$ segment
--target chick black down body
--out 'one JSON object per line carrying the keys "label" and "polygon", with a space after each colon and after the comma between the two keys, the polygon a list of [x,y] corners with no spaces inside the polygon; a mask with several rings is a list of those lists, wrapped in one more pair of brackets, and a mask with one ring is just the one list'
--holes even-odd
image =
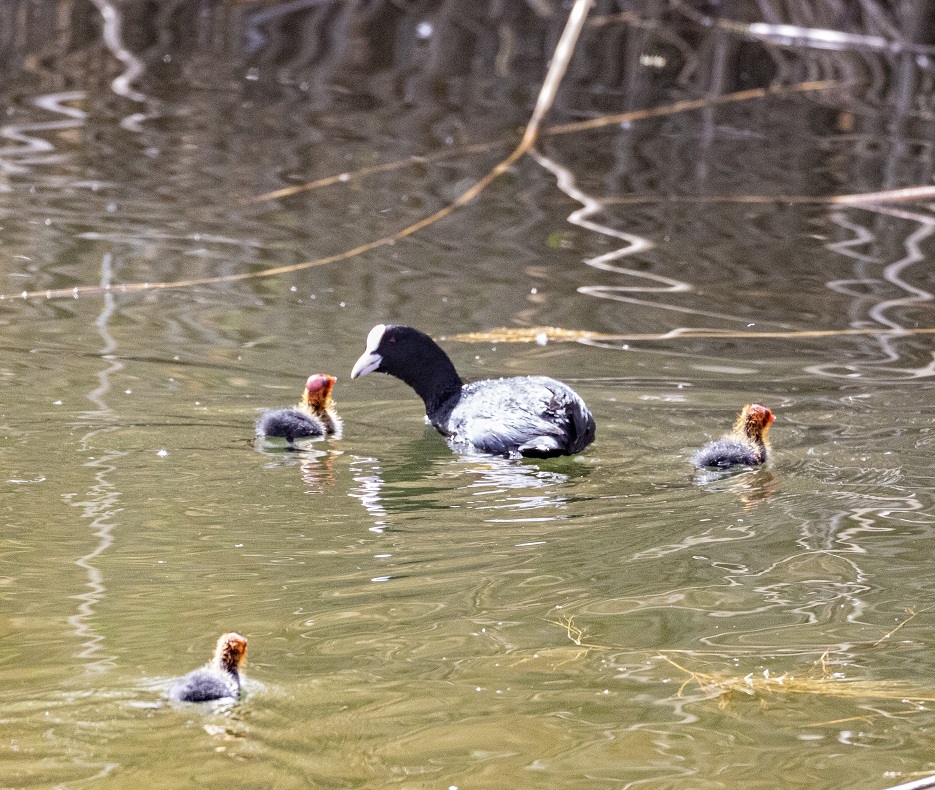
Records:
{"label": "chick black down body", "polygon": [[285,438],[291,446],[297,438],[321,437],[325,435],[325,430],[321,420],[314,416],[305,414],[296,409],[288,408],[265,411],[258,420],[256,426],[256,435],[264,437],[278,437]]}
{"label": "chick black down body", "polygon": [[727,438],[708,443],[692,457],[692,463],[699,468],[711,467],[722,468],[738,466],[753,466],[763,463],[765,456],[763,452],[749,441]]}
{"label": "chick black down body", "polygon": [[170,692],[170,699],[175,701],[202,702],[228,698],[236,699],[241,691],[238,678],[210,667],[206,667],[190,673],[175,687]]}

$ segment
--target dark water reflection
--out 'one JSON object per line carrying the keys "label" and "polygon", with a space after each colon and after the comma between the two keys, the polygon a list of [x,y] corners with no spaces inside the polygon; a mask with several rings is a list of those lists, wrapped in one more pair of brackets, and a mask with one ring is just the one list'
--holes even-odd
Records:
{"label": "dark water reflection", "polygon": [[[514,787],[885,787],[931,769],[932,642],[935,406],[931,197],[843,206],[826,198],[931,184],[933,32],[925,4],[813,3],[808,16],[777,4],[735,4],[729,17],[697,4],[597,4],[534,158],[525,158],[466,208],[402,241],[332,263],[247,280],[236,277],[315,260],[394,234],[447,204],[504,156],[526,120],[565,17],[554,4],[152,2],[9,2],[0,9],[0,174],[2,559],[0,776],[11,786]],[[465,377],[552,373],[575,384],[598,416],[598,441],[579,457],[532,463],[452,454],[403,384],[383,377],[347,378],[370,326],[385,321],[413,323],[442,338]],[[251,437],[258,410],[295,402],[307,374],[336,372],[345,437],[292,452]],[[205,660],[218,633],[234,628],[250,636],[249,693],[243,704],[199,711],[160,702],[171,679]],[[728,428],[741,404],[755,399],[775,409],[774,460],[764,469],[726,476],[694,473],[687,462],[696,446]],[[832,88],[786,91],[568,133],[555,125],[809,80],[833,80]],[[459,333],[546,327],[597,333],[582,343],[457,342]],[[211,279],[183,288],[44,297],[45,290]],[[326,184],[277,198],[257,196],[319,179]],[[799,37],[751,22],[809,27]]]}

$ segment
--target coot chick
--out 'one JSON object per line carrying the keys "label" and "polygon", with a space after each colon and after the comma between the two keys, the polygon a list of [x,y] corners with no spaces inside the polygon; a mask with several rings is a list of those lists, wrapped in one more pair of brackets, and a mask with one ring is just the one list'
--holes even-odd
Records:
{"label": "coot chick", "polygon": [[767,434],[775,416],[768,408],[759,404],[749,404],[744,406],[731,432],[721,439],[707,444],[696,453],[691,461],[698,468],[711,467],[723,468],[741,465],[751,466],[761,464],[766,460],[769,450]]}
{"label": "coot chick", "polygon": [[241,688],[241,673],[246,662],[247,642],[246,638],[232,631],[222,635],[218,640],[214,656],[210,662],[201,668],[189,673],[170,689],[169,698],[174,701],[200,702],[239,697]]}
{"label": "coot chick", "polygon": [[463,383],[449,357],[428,335],[411,327],[380,324],[370,330],[364,352],[354,366],[350,377],[355,378],[375,371],[393,375],[411,386],[424,402],[428,422],[449,439],[454,449],[471,449],[504,456],[544,458],[577,453],[594,441],[595,422],[585,402],[567,385],[546,376],[524,376]]}
{"label": "coot chick", "polygon": [[334,408],[331,394],[336,378],[326,374],[316,374],[309,377],[306,383],[301,402],[292,408],[267,411],[259,419],[256,424],[256,435],[262,437],[279,437],[287,439],[290,446],[294,446],[294,439],[299,438],[318,437],[339,433],[342,423]]}

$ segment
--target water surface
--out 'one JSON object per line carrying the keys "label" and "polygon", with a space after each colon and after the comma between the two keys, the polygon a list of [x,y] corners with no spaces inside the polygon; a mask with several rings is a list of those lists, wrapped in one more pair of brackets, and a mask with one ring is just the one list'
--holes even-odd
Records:
{"label": "water surface", "polygon": [[[564,16],[539,3],[484,14],[470,5],[190,3],[115,8],[103,2],[13,3],[6,10],[0,200],[2,554],[0,775],[9,787],[193,786],[407,788],[883,788],[934,770],[930,748],[935,590],[931,577],[935,387],[932,345],[932,212],[925,201],[842,206],[821,199],[930,183],[932,73],[923,29],[868,13],[787,22],[870,37],[901,34],[918,43],[910,59],[857,40],[830,48],[754,37],[673,6],[612,19],[598,7],[548,121],[554,125],[751,89],[831,79],[832,87],[790,90],[568,134],[546,134],[538,147],[550,162],[526,158],[466,208],[402,241],[336,262],[248,280],[231,277],[317,260],[395,233],[446,205],[508,153],[529,112]],[[451,454],[403,383],[380,376],[348,380],[371,325],[413,323],[441,340],[465,378],[546,373],[573,383],[597,415],[598,440],[578,457],[536,462]],[[334,372],[345,437],[291,452],[251,436],[258,410],[294,403],[307,375]],[[236,706],[169,706],[162,698],[172,679],[205,661],[220,632],[234,629],[250,637],[248,695]],[[726,430],[743,404],[756,400],[775,410],[774,459],[764,468],[724,477],[697,475],[687,461],[696,447]],[[461,333],[553,326],[593,334],[582,342],[457,341]],[[555,185],[562,167],[601,208],[582,225],[568,219],[582,205]],[[53,293],[59,289],[198,280],[198,284],[160,290]],[[256,196],[348,172],[328,185],[275,199]],[[358,170],[413,156],[430,158],[374,175]],[[762,20],[744,6],[734,23]]]}

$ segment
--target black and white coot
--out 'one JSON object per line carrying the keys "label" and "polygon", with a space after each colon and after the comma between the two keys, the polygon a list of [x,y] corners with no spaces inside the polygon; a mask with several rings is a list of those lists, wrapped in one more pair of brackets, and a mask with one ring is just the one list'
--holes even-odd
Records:
{"label": "black and white coot", "polygon": [[303,392],[302,401],[293,408],[271,410],[262,414],[256,424],[256,434],[260,437],[284,437],[292,447],[296,438],[311,438],[340,433],[342,422],[335,409],[331,393],[337,378],[327,374],[314,374],[308,378]]}
{"label": "black and white coot", "polygon": [[762,464],[769,454],[768,431],[775,417],[771,410],[759,404],[749,404],[744,406],[733,427],[732,431],[721,439],[708,443],[693,456],[692,463],[698,468],[726,468],[736,466],[752,466]]}
{"label": "black and white coot", "polygon": [[351,379],[376,371],[395,376],[411,386],[425,403],[427,421],[448,438],[454,450],[469,449],[503,456],[544,458],[579,453],[595,439],[595,421],[583,399],[566,384],[545,376],[521,376],[464,383],[444,350],[425,333],[411,327],[380,324],[370,330],[364,352],[353,367]]}
{"label": "black and white coot", "polygon": [[241,689],[241,675],[246,662],[247,644],[246,638],[233,631],[222,635],[218,640],[214,656],[207,665],[188,674],[172,687],[169,692],[169,699],[174,701],[201,702],[230,698],[238,699]]}

